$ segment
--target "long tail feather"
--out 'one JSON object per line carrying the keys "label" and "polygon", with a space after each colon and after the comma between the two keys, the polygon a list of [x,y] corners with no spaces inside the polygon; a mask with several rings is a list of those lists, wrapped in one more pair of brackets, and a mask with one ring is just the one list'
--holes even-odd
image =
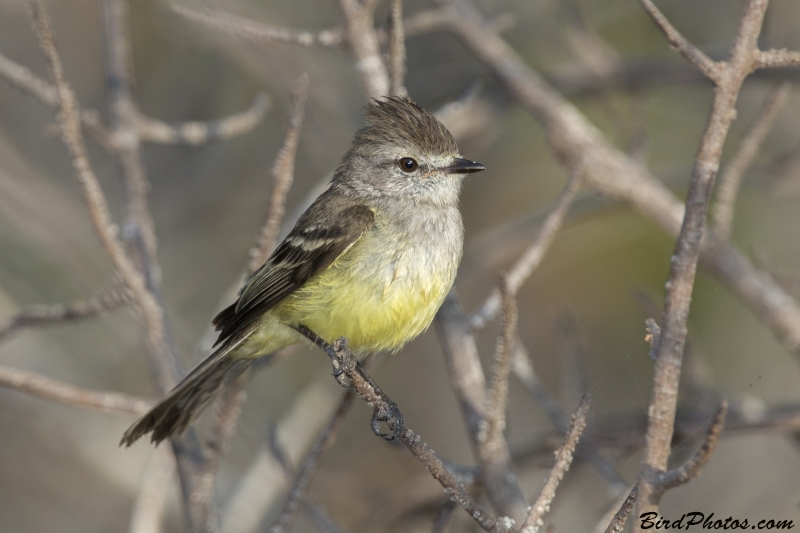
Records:
{"label": "long tail feather", "polygon": [[226,345],[217,350],[199,365],[171,391],[148,412],[133,424],[123,435],[120,445],[129,446],[145,434],[152,432],[151,441],[157,444],[166,439],[179,436],[204,408],[216,398],[224,388],[223,386],[237,377],[252,364],[252,360],[233,359],[229,356],[232,346]]}

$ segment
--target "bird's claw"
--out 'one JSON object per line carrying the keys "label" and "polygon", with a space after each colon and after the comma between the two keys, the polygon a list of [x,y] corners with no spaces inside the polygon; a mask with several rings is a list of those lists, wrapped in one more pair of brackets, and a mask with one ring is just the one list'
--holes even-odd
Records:
{"label": "bird's claw", "polygon": [[[398,437],[401,433],[404,427],[403,416],[396,404],[387,398],[387,404],[386,408],[375,408],[371,421],[371,427],[374,434],[387,440],[391,441]],[[391,429],[390,433],[384,433],[381,431],[380,422],[386,422]]]}

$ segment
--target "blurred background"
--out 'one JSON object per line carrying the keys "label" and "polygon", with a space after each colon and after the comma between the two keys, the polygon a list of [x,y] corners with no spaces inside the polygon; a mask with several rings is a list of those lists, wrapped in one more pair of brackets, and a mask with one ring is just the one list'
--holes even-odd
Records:
{"label": "blurred background", "polygon": [[[158,236],[166,307],[185,369],[203,357],[198,343],[231,286],[237,283],[265,214],[271,184],[270,167],[282,141],[291,86],[306,71],[311,84],[284,234],[313,190],[335,167],[362,121],[366,100],[348,51],[277,44],[256,44],[210,30],[173,12],[167,0],[129,2],[137,102],[144,113],[169,122],[216,119],[246,109],[257,93],[266,92],[272,104],[265,118],[247,135],[198,147],[146,145],[143,151]],[[519,333],[546,388],[571,412],[583,391],[593,392],[588,433],[602,434],[613,420],[627,445],[602,450],[630,483],[637,477],[641,423],[649,401],[652,364],[644,337],[644,319],[660,315],[673,240],[628,207],[585,192],[580,196],[542,265],[519,293]],[[635,0],[502,0],[477,4],[486,15],[504,15],[505,36],[530,65],[550,79],[621,149],[635,152],[680,198],[684,196],[712,92],[669,47]],[[566,181],[566,173],[549,154],[540,125],[515,104],[489,72],[453,35],[433,33],[407,39],[409,95],[431,111],[473,90],[479,94],[458,143],[464,156],[484,163],[488,171],[467,178],[461,200],[468,241],[456,284],[466,311],[474,311],[496,284],[497,277],[526,247]],[[144,471],[155,452],[145,441],[123,450],[116,443],[134,417],[81,411],[0,388],[0,532],[126,532]],[[0,321],[29,304],[77,301],[113,284],[110,265],[91,228],[66,151],[53,129],[53,111],[0,81]],[[409,454],[371,435],[368,407],[357,401],[312,484],[310,494],[344,532],[429,531],[433,514],[445,499],[440,486]],[[713,399],[696,407],[711,419],[716,396],[725,394],[742,413],[800,403],[798,362],[751,311],[702,269],[696,284],[689,326],[691,375]],[[667,518],[698,510],[719,517],[800,519],[800,441],[792,434],[769,430],[726,434],[701,478],[668,493],[661,508]],[[745,180],[737,207],[733,240],[800,298],[800,94],[794,88]],[[20,332],[0,345],[0,364],[30,369],[79,386],[157,397],[133,312],[125,308],[97,319]],[[261,370],[249,381],[242,420],[221,468],[217,497],[222,506],[233,498],[259,458],[270,431],[303,402],[315,397],[330,412],[342,391],[330,377],[330,361],[316,349],[306,348]],[[406,422],[444,458],[466,464],[474,463],[434,327],[397,354],[379,356],[370,374],[402,409]],[[100,14],[95,0],[46,1],[68,77],[83,107],[107,111]],[[537,495],[552,462],[553,427],[543,408],[512,379],[508,435],[527,497]],[[743,0],[672,0],[659,2],[672,23],[713,58],[723,57],[735,33]],[[589,531],[616,496],[588,464],[576,462],[559,490],[550,518],[560,532]],[[275,1],[211,0],[203,4],[273,25],[316,30],[341,25],[336,2],[313,0]],[[22,0],[0,0],[0,53],[44,76],[48,75]],[[722,161],[729,159],[777,78],[798,79],[797,69],[748,79]],[[800,50],[800,2],[772,0],[766,20],[762,46]],[[90,154],[116,217],[123,199],[117,169],[108,155],[89,139]],[[632,77],[625,83],[584,83],[599,63],[606,61],[662,75]],[[498,329],[494,323],[479,333],[479,347],[486,362],[491,357]],[[694,451],[702,431],[674,443],[676,462]],[[183,531],[176,481],[167,531]],[[457,509],[450,531],[477,531],[468,516]],[[603,45],[587,47],[577,42],[586,28]],[[407,15],[432,7],[423,0],[405,2]],[[301,516],[293,531],[317,531],[307,516]],[[386,21],[388,6],[380,3],[376,20]]]}

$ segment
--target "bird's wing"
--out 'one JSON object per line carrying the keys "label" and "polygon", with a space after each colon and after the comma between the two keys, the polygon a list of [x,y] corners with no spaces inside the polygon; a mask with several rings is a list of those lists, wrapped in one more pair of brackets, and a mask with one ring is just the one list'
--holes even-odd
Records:
{"label": "bird's wing", "polygon": [[374,221],[374,212],[367,206],[343,201],[332,194],[323,194],[304,214],[284,241],[278,246],[264,265],[255,272],[240,291],[238,300],[215,317],[212,324],[220,331],[216,344],[235,337],[263,314],[315,275],[328,267],[363,235],[372,228]]}

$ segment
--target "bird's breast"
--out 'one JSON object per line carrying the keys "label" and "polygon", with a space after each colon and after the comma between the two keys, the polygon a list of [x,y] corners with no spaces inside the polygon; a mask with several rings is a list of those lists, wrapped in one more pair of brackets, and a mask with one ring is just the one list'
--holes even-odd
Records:
{"label": "bird's breast", "polygon": [[418,216],[414,220],[377,217],[375,228],[362,237],[327,269],[310,280],[275,308],[284,322],[305,325],[330,342],[344,335],[354,350],[363,352],[398,349],[427,328],[452,285],[461,256],[463,237],[459,215],[456,210],[455,216]]}

